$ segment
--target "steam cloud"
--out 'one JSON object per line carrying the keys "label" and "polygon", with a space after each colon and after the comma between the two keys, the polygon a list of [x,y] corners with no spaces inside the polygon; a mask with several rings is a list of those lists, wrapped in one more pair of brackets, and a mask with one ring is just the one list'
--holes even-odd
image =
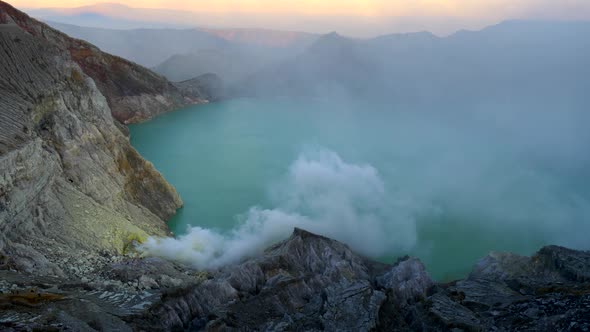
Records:
{"label": "steam cloud", "polygon": [[389,195],[376,169],[369,165],[360,165],[345,163],[335,152],[320,149],[302,153],[290,167],[285,181],[272,194],[276,207],[272,209],[253,207],[241,217],[239,225],[227,234],[199,227],[192,227],[186,234],[176,238],[149,238],[140,248],[145,254],[158,256],[183,262],[199,268],[215,268],[226,264],[233,263],[262,251],[269,245],[290,235],[295,226],[342,241],[361,253],[371,256],[385,255],[393,250],[403,250],[412,247],[416,240],[415,225],[409,213],[405,215],[398,211],[410,211],[407,206],[401,208],[403,201],[398,205],[390,203],[397,200]]}
{"label": "steam cloud", "polygon": [[[379,171],[371,165],[346,162],[336,153],[326,149],[309,149],[300,154],[287,170],[285,177],[270,189],[270,204],[263,207],[256,206],[237,217],[237,224],[230,232],[194,227],[177,238],[151,238],[140,247],[145,254],[180,261],[203,269],[220,267],[259,253],[271,244],[287,238],[296,226],[349,244],[353,250],[374,258],[411,253],[430,263],[442,259],[453,259],[436,247],[437,243],[454,240],[429,239],[427,234],[438,227],[464,234],[466,238],[456,237],[457,247],[469,248],[480,239],[497,242],[492,250],[511,250],[509,246],[517,246],[522,250],[537,250],[541,244],[557,244],[579,249],[588,249],[587,235],[590,230],[590,204],[588,189],[588,134],[584,127],[588,115],[575,109],[570,111],[494,109],[493,127],[487,117],[493,112],[472,113],[450,112],[438,116],[432,112],[394,115],[382,121],[391,133],[386,139],[401,144],[381,145],[382,136],[373,137],[364,130],[362,137],[350,137],[349,141],[366,139],[362,144],[375,150],[369,155],[383,157],[368,159],[380,166]],[[365,120],[377,113],[363,114]]]}
{"label": "steam cloud", "polygon": [[[423,34],[385,37],[367,41],[352,40],[333,34],[324,37],[303,53],[291,60],[261,71],[238,88],[243,94],[264,97],[255,99],[256,107],[242,101],[235,101],[243,108],[238,115],[227,108],[231,124],[253,128],[247,134],[263,142],[273,133],[279,143],[258,147],[255,142],[247,146],[264,157],[291,153],[294,144],[324,144],[352,160],[368,161],[374,166],[348,163],[333,152],[321,149],[302,153],[289,168],[284,180],[270,193],[271,205],[253,207],[238,218],[237,227],[224,232],[196,227],[176,239],[149,239],[142,247],[145,253],[182,261],[200,268],[213,268],[241,260],[288,236],[296,226],[348,243],[357,252],[374,257],[411,253],[430,263],[437,263],[440,270],[467,269],[486,250],[509,250],[528,255],[545,243],[589,250],[590,216],[590,174],[588,92],[590,43],[578,37],[590,30],[587,23],[508,22],[474,33],[460,33],[442,40]],[[277,96],[303,97],[306,108],[266,98]],[[288,129],[298,133],[291,135],[284,124],[292,119],[305,123],[305,128],[295,125]],[[165,148],[177,143],[179,138],[163,134],[157,141],[168,139]],[[440,264],[452,265],[451,260],[462,262],[441,269]],[[242,138],[237,135],[228,140],[233,143]],[[285,134],[272,132],[286,130]]]}

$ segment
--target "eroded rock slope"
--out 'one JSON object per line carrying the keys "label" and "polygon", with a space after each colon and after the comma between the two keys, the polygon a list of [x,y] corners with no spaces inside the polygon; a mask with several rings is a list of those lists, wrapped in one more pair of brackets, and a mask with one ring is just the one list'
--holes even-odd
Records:
{"label": "eroded rock slope", "polygon": [[32,18],[4,2],[0,1],[0,23],[18,26],[22,30],[39,40],[46,41],[63,52],[69,54],[69,60],[75,62],[85,74],[93,79],[100,92],[105,96],[114,117],[122,122],[129,123],[146,120],[158,114],[175,109],[187,104],[204,102],[204,96],[197,94],[184,94],[178,90],[165,78],[143,67],[122,58],[102,52],[95,46],[82,40],[72,38]]}
{"label": "eroded rock slope", "polygon": [[[167,183],[160,174],[130,146],[125,127],[113,119],[113,114],[123,120],[145,118],[180,105],[182,96],[171,84],[143,68],[101,52],[89,44],[72,39],[30,18],[4,2],[0,2],[0,256],[6,265],[20,271],[43,275],[65,275],[69,266],[62,258],[80,256],[99,251],[122,253],[130,242],[144,238],[149,234],[166,235],[168,231],[164,221],[173,215],[182,202],[174,188]],[[90,53],[81,57],[80,49]]]}

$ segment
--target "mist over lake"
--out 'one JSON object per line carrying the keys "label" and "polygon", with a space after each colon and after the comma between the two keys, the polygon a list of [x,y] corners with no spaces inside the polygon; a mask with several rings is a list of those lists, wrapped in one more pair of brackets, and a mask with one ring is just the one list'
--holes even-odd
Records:
{"label": "mist over lake", "polygon": [[[319,36],[307,47],[294,43],[281,61],[270,61],[262,68],[232,60],[242,71],[241,79],[218,71],[225,84],[216,91],[222,102],[192,107],[131,128],[132,142],[179,191],[186,205],[170,223],[178,238],[161,239],[151,238],[140,247],[145,253],[177,260],[202,268],[216,268],[251,257],[290,234],[295,226],[344,242],[363,255],[389,262],[405,254],[418,256],[437,279],[444,280],[465,276],[477,260],[491,251],[510,251],[529,255],[543,245],[557,244],[580,249],[589,248],[585,235],[590,229],[589,167],[590,132],[588,126],[590,42],[578,37],[590,31],[588,22],[507,21],[478,31],[463,31],[441,38],[427,32],[387,35],[369,39],[356,39],[333,33]],[[168,64],[186,75],[203,74],[186,70],[198,59],[190,56]],[[255,46],[248,50],[271,54]]]}
{"label": "mist over lake", "polygon": [[582,108],[571,107],[559,109],[557,105],[482,105],[475,107],[444,109],[439,105],[415,106],[347,99],[277,98],[246,98],[189,108],[165,115],[147,123],[131,126],[132,144],[157,167],[182,195],[185,205],[170,224],[178,238],[149,242],[146,246],[148,251],[205,267],[215,267],[247,257],[288,236],[294,227],[302,227],[345,242],[364,255],[387,260],[406,254],[418,255],[435,277],[444,280],[465,275],[477,259],[491,251],[513,251],[528,255],[544,244],[561,244],[576,248],[586,248],[590,211],[590,157],[585,153],[589,140],[586,124],[589,118]]}

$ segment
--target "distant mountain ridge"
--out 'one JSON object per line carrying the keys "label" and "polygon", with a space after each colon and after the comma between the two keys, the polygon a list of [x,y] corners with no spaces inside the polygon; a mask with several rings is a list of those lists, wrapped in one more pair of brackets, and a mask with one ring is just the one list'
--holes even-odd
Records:
{"label": "distant mountain ridge", "polygon": [[370,39],[352,39],[333,33],[321,37],[302,54],[280,64],[268,67],[235,85],[233,89],[247,95],[303,94],[322,95],[330,91],[338,91],[348,96],[363,95],[396,101],[407,100],[430,100],[447,101],[463,99],[481,100],[505,98],[559,95],[564,98],[571,96],[576,100],[585,95],[582,90],[590,84],[590,40],[580,37],[590,34],[590,22],[507,21],[478,31],[461,31],[447,37],[438,37],[426,32],[386,35]]}
{"label": "distant mountain ridge", "polygon": [[221,28],[217,29],[207,28],[202,28],[201,30],[223,39],[234,42],[253,45],[257,45],[265,47],[283,47],[287,48],[299,44],[310,44],[318,38],[317,34],[293,31],[284,31],[265,29],[237,29]]}
{"label": "distant mountain ridge", "polygon": [[226,81],[234,82],[261,69],[266,65],[277,63],[302,52],[317,39],[318,35],[298,32],[257,29],[203,29],[199,28],[185,29],[129,29],[121,30],[84,27],[48,21],[49,25],[71,36],[92,42],[104,50],[145,66],[152,67],[157,72],[174,81],[181,81],[209,73],[215,73]]}
{"label": "distant mountain ridge", "polygon": [[197,29],[124,29],[120,30],[77,26],[49,21],[49,25],[73,37],[89,41],[108,52],[112,53],[147,67],[153,67],[161,63],[173,55],[178,54],[184,54],[200,50],[221,49],[228,47],[230,43],[223,39]]}
{"label": "distant mountain ridge", "polygon": [[[531,96],[543,89],[542,96],[555,93],[564,95],[580,89],[584,82],[588,43],[578,37],[590,31],[588,22],[552,22],[511,20],[476,31],[460,31],[447,37],[439,37],[427,32],[389,34],[369,39],[349,38],[336,33],[320,36],[302,33],[254,29],[138,30],[105,30],[59,25],[55,26],[77,37],[91,40],[108,50],[140,63],[153,64],[155,71],[175,81],[181,81],[209,73],[215,73],[231,86],[226,90],[237,95],[284,94],[315,94],[337,90],[347,94],[360,94],[400,99],[426,100],[430,99],[455,100],[462,98],[459,87],[470,90],[465,95],[475,100],[475,96],[508,98],[512,94],[522,93]],[[551,82],[540,77],[528,82],[527,71],[537,75],[542,73],[565,81],[553,87]]]}

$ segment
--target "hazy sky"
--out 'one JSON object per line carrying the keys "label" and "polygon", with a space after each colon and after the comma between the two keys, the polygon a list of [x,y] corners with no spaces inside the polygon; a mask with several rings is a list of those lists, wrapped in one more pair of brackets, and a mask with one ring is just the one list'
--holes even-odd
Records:
{"label": "hazy sky", "polygon": [[[311,15],[382,16],[448,16],[471,17],[534,17],[589,18],[590,1],[586,0],[213,0],[121,0],[116,2],[135,7],[180,9],[204,12],[228,12],[283,13]],[[10,2],[16,6],[29,7],[72,7],[93,4],[99,2],[95,0],[14,0]]]}
{"label": "hazy sky", "polygon": [[[507,19],[539,19],[590,20],[590,0],[120,0],[115,2],[137,8],[156,8],[180,10],[202,14],[195,22],[201,25],[245,27],[260,27],[301,30],[315,32],[327,32],[335,30],[352,35],[372,35],[382,33],[427,30],[440,34],[446,34],[462,28],[478,28]],[[74,7],[96,4],[98,0],[9,0],[13,5],[23,8]],[[184,23],[179,15],[176,23]],[[116,10],[107,14],[117,16]],[[145,17],[132,17],[140,21]]]}

